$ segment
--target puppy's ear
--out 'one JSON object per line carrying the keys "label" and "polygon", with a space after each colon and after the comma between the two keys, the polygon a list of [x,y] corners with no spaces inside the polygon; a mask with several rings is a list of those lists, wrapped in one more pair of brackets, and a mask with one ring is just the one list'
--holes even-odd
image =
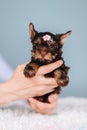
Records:
{"label": "puppy's ear", "polygon": [[60,43],[63,45],[66,39],[70,36],[72,31],[69,31],[63,34],[60,34]]}
{"label": "puppy's ear", "polygon": [[34,28],[34,26],[31,22],[29,25],[29,29],[30,39],[33,40],[37,32]]}

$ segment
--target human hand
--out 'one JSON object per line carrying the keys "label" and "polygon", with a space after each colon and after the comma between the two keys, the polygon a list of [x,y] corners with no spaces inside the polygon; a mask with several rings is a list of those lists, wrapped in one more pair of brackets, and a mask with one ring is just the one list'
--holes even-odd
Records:
{"label": "human hand", "polygon": [[2,88],[1,87],[2,91],[3,95],[4,95],[4,93],[8,96],[3,96],[3,101],[8,102],[15,100],[20,100],[27,99],[31,97],[41,96],[48,93],[52,92],[57,85],[57,84],[54,78],[48,78],[44,77],[45,74],[50,72],[62,65],[63,61],[59,60],[60,61],[57,61],[48,65],[41,66],[38,70],[35,76],[31,78],[26,78],[23,73],[24,69],[26,65],[26,64],[19,65],[13,75],[10,80],[5,83],[4,84]]}
{"label": "human hand", "polygon": [[[60,59],[60,61],[55,62],[48,65],[41,66],[38,70],[35,76],[31,78],[26,78],[23,73],[24,69],[24,68],[26,64],[20,65],[17,69],[13,75],[12,79],[11,77],[13,84],[14,82],[13,87],[14,87],[13,89],[13,93],[14,93],[19,96],[17,97],[20,99],[28,99],[30,97],[41,96],[45,94],[53,91],[53,90],[57,85],[57,84],[54,78],[45,78],[44,76],[45,74],[50,72],[59,67],[63,63]],[[15,88],[14,86],[15,84]]]}
{"label": "human hand", "polygon": [[31,105],[32,108],[35,112],[43,114],[49,114],[47,115],[51,114],[56,107],[57,106],[58,96],[57,94],[52,94],[50,95],[49,95],[48,99],[49,103],[44,103],[39,101],[34,98],[30,98],[27,100],[29,105]]}

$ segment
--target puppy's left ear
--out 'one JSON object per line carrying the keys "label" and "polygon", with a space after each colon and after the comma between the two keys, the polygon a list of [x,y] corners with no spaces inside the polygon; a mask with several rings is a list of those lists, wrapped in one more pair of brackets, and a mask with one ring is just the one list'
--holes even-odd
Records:
{"label": "puppy's left ear", "polygon": [[72,31],[69,31],[63,34],[60,34],[60,43],[63,45],[66,39],[70,36]]}
{"label": "puppy's left ear", "polygon": [[29,29],[30,39],[33,40],[37,32],[34,28],[34,26],[31,22],[29,25]]}

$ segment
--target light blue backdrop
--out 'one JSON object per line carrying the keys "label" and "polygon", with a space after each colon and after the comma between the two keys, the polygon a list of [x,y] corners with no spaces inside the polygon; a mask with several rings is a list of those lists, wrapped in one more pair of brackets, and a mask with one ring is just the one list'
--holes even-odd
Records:
{"label": "light blue backdrop", "polygon": [[87,69],[87,18],[87,0],[36,0],[0,0],[0,52],[11,66],[15,69],[17,65],[26,62],[30,57],[31,44],[29,39],[28,30],[28,24],[31,20],[33,22],[36,28],[40,31],[50,31],[54,33],[60,33],[68,31],[68,30],[72,30],[72,34],[68,40],[66,41],[63,49],[64,51],[63,56],[65,59],[67,65],[71,67],[69,75],[70,75],[70,83],[66,89],[63,89],[62,95],[60,96],[80,96],[87,97],[87,75],[86,77]]}

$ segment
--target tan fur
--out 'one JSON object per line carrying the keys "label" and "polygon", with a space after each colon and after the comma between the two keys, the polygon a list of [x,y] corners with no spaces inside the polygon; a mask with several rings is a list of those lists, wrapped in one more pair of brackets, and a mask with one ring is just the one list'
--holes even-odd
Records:
{"label": "tan fur", "polygon": [[[60,94],[61,88],[61,87],[66,86],[69,82],[68,72],[69,68],[70,67],[66,66],[62,56],[62,49],[64,42],[69,36],[71,33],[71,31],[65,32],[67,33],[55,35],[49,32],[40,32],[40,33],[36,31],[33,24],[31,23],[30,22],[29,28],[30,36],[33,47],[31,52],[32,52],[31,62],[29,62],[26,66],[24,70],[24,74],[27,78],[30,77],[34,77],[37,72],[39,67],[43,65],[46,65],[53,62],[60,60],[60,59],[63,60],[63,64],[58,68],[51,72],[44,75],[46,77],[51,77],[55,79],[58,85],[57,87],[56,85],[56,89],[55,87],[53,92],[52,92],[39,97],[34,97],[38,100],[44,102],[49,102],[48,99],[49,95],[52,94]],[[51,38],[46,39],[44,39],[44,37],[46,38],[47,34],[49,38],[50,37]]]}
{"label": "tan fur", "polygon": [[35,53],[33,51],[32,54],[36,60],[37,59],[41,60],[39,59],[43,60],[47,60],[52,61],[54,58],[51,53],[48,53],[44,56],[46,57],[42,57],[41,53],[37,50]]}

